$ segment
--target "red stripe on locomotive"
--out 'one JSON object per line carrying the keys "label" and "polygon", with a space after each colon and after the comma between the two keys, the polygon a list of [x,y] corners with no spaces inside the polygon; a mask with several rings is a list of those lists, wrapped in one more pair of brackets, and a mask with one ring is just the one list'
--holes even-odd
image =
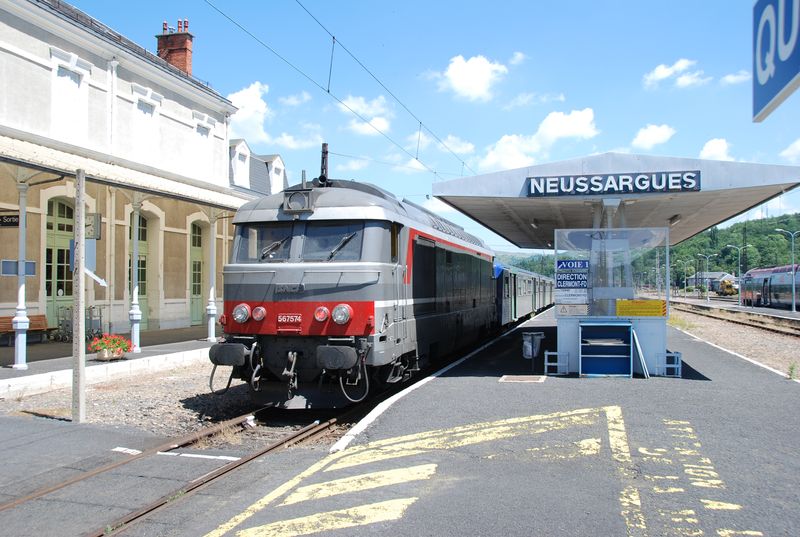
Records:
{"label": "red stripe on locomotive", "polygon": [[[278,302],[225,301],[224,308],[226,323],[223,329],[227,333],[260,335],[313,336],[364,336],[374,333],[375,323],[375,302],[357,302],[353,301],[323,302],[284,301]],[[233,308],[242,303],[249,305],[251,312],[258,306],[266,308],[266,317],[261,321],[256,321],[251,316],[245,323],[238,323],[232,319]],[[332,320],[332,312],[338,304],[348,304],[354,311],[349,322],[340,326]],[[314,311],[321,306],[326,307],[330,313],[326,321],[320,322],[314,319]],[[299,323],[293,316],[300,315]],[[279,315],[284,319],[279,323]]]}

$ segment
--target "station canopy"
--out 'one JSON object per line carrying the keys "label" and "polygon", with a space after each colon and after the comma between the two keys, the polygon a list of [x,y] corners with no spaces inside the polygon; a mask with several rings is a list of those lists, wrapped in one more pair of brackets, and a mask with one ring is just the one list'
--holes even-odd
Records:
{"label": "station canopy", "polygon": [[440,182],[433,185],[434,196],[480,223],[520,248],[552,248],[555,229],[606,227],[610,221],[613,227],[670,227],[670,245],[679,243],[702,231],[731,218],[800,185],[800,167],[723,161],[614,153],[598,155]]}

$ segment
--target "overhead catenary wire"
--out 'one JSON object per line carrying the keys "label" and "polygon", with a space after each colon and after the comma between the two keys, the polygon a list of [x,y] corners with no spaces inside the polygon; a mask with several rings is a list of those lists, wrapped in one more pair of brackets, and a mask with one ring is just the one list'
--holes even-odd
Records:
{"label": "overhead catenary wire", "polygon": [[298,5],[328,34],[333,38],[336,44],[343,50],[391,96],[399,105],[405,109],[407,113],[419,123],[421,132],[423,128],[444,148],[458,160],[462,165],[462,170],[464,166],[474,174],[477,173],[456,153],[414,114],[379,78],[339,41],[335,37],[299,0],[295,0]]}
{"label": "overhead catenary wire", "polygon": [[330,93],[323,85],[319,83],[301,69],[292,63],[237,21],[219,8],[209,0],[203,0],[207,4],[230,22],[269,51],[288,66],[305,78],[312,84],[331,97],[338,103],[400,150],[411,158],[417,160],[425,169],[436,177],[441,176],[438,172],[423,162],[417,159],[402,145],[396,141],[355,110],[345,102],[333,93]]}

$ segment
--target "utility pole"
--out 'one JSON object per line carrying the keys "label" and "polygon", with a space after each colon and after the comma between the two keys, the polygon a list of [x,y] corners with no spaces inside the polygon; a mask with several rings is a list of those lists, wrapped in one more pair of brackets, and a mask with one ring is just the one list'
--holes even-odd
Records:
{"label": "utility pole", "polygon": [[72,354],[73,358],[72,407],[72,422],[77,423],[83,423],[86,419],[85,368],[85,278],[84,274],[85,262],[85,174],[84,170],[80,169],[76,171],[75,217],[74,228],[75,238],[73,284],[73,330],[72,337],[73,345]]}

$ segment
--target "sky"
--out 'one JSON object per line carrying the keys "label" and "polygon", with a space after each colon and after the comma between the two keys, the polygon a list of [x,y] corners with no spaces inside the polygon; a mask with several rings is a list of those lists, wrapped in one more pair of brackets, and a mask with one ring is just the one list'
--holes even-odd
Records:
{"label": "sky", "polygon": [[[193,41],[193,74],[239,107],[232,119],[232,138],[244,138],[256,154],[281,154],[291,183],[299,183],[304,169],[310,179],[319,176],[321,142],[329,143],[329,177],[373,183],[398,196],[426,206],[478,236],[497,251],[518,252],[510,243],[429,196],[434,182],[611,151],[800,166],[800,91],[790,97],[760,124],[752,121],[752,0],[602,1],[598,0],[542,1],[403,0],[399,2],[302,0],[250,1],[192,0],[119,2],[72,0],[75,6],[154,53],[163,21],[176,28],[178,19],[188,19]],[[800,192],[791,192],[743,215],[738,220],[800,212]]]}

